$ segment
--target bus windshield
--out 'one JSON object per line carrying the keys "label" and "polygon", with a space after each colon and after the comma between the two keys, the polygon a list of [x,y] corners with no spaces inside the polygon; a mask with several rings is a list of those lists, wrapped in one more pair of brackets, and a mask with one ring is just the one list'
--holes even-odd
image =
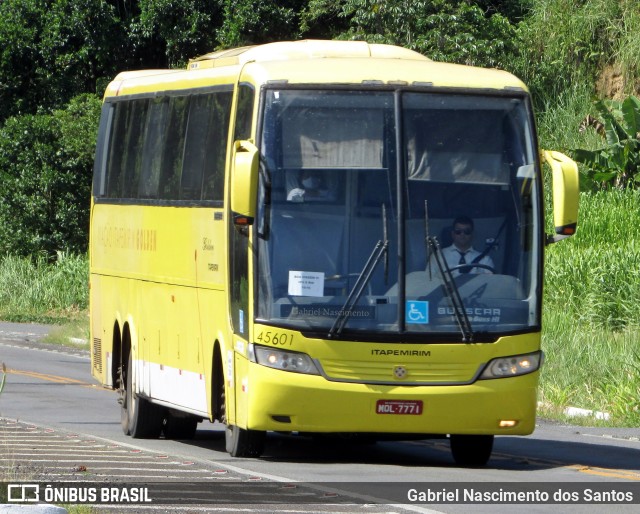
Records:
{"label": "bus windshield", "polygon": [[535,164],[535,139],[530,108],[524,95],[453,94],[410,90],[328,90],[283,88],[266,90],[259,144],[263,166],[256,231],[257,246],[256,319],[262,323],[299,330],[322,337],[364,340],[494,340],[501,334],[538,330],[540,322],[541,261],[542,239],[539,174]]}

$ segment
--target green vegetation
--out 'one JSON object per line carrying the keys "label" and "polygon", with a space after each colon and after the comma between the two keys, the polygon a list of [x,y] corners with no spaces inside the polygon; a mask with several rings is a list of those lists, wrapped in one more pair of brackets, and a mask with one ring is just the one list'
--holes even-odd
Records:
{"label": "green vegetation", "polygon": [[59,252],[56,260],[52,263],[43,254],[33,258],[7,256],[0,260],[0,319],[20,322],[29,321],[45,323],[57,323],[86,318],[86,310],[88,306],[88,259],[83,256],[76,256]]}
{"label": "green vegetation", "polygon": [[605,187],[611,185],[620,188],[637,185],[640,168],[640,140],[638,136],[640,132],[640,101],[634,96],[629,96],[623,102],[598,100],[594,103],[594,107],[598,114],[598,119],[589,115],[584,122],[594,128],[606,141],[606,146],[594,151],[578,149],[573,151],[573,156],[578,162],[583,164],[583,174],[585,181],[589,183],[590,189],[594,189],[600,186]]}
{"label": "green vegetation", "polygon": [[83,349],[89,349],[89,316],[88,311],[80,311],[77,316],[72,319],[61,320],[60,324],[51,327],[51,331],[41,340],[45,343],[54,344]]}
{"label": "green vegetation", "polygon": [[546,256],[546,281],[544,315],[543,348],[547,355],[542,376],[542,400],[557,407],[574,406],[608,413],[612,416],[611,423],[622,426],[640,426],[640,301],[640,212],[638,208],[640,200],[640,190],[627,189],[581,194],[579,233],[571,239],[549,247]]}
{"label": "green vegetation", "polygon": [[[543,400],[554,407],[570,405],[611,413],[613,423],[639,426],[640,371],[640,218],[638,185],[640,105],[632,99],[616,104],[640,92],[640,11],[636,0],[289,0],[282,1],[226,0],[85,0],[3,0],[0,9],[0,197],[0,320],[59,322],[71,320],[71,325],[59,330],[51,339],[86,338],[88,212],[93,150],[101,95],[106,85],[121,69],[182,67],[189,58],[218,49],[285,39],[316,38],[356,39],[408,46],[436,60],[505,68],[523,79],[532,91],[541,147],[563,151],[582,161],[582,194],[578,235],[547,249],[543,345],[547,355],[542,382]],[[588,120],[587,114],[604,124],[605,140]]]}
{"label": "green vegetation", "polygon": [[0,196],[3,200],[0,204],[0,250],[11,255],[31,255],[42,252],[52,257],[59,251],[86,252],[94,149],[101,106],[99,101],[94,95],[81,95],[72,99],[65,109],[46,114],[25,115],[8,118],[0,129]]}
{"label": "green vegetation", "polygon": [[[640,351],[638,344],[640,329],[633,326],[620,331],[603,330],[590,325],[578,324],[558,306],[549,306],[545,308],[544,320],[546,324],[543,334],[543,346],[546,356],[542,374],[540,399],[543,405],[540,414],[546,417],[561,418],[565,407],[572,406],[608,414],[610,419],[599,422],[610,426],[631,427],[640,426]],[[588,416],[584,423],[593,424],[595,417]]]}

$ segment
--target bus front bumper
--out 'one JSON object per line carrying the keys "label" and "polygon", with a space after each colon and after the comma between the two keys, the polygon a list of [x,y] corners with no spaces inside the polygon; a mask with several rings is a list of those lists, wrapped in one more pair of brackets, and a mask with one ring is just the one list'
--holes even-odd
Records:
{"label": "bus front bumper", "polygon": [[516,377],[477,381],[473,384],[434,386],[360,384],[330,381],[320,376],[284,372],[251,363],[251,381],[244,382],[248,386],[239,394],[246,395],[242,403],[246,406],[247,429],[293,432],[348,433],[467,434],[524,435],[532,433],[535,425],[536,399],[539,371]]}

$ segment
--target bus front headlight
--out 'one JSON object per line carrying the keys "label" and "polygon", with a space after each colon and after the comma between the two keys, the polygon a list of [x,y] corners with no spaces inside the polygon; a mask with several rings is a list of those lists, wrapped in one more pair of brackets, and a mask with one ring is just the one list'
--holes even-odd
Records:
{"label": "bus front headlight", "polygon": [[527,354],[498,358],[494,359],[487,364],[479,379],[490,379],[511,377],[528,374],[534,372],[539,369],[542,364],[543,358],[542,352],[534,352],[536,353]]}
{"label": "bus front headlight", "polygon": [[285,371],[297,373],[318,375],[319,373],[312,359],[306,354],[298,352],[287,351],[253,344],[249,346],[249,356],[252,361],[264,366]]}

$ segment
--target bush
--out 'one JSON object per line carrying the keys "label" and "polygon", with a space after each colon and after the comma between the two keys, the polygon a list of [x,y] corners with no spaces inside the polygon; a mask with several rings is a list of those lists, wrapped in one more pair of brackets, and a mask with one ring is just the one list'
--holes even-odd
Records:
{"label": "bush", "polygon": [[81,254],[87,250],[90,191],[96,135],[100,112],[100,100],[94,95],[82,95],[73,99],[65,109],[49,114],[28,115],[10,118],[0,130],[0,196],[4,199],[0,206],[0,252],[4,254],[27,255],[43,252],[52,257],[59,249]]}
{"label": "bush", "polygon": [[585,180],[593,190],[602,187],[614,186],[620,188],[637,187],[640,182],[640,141],[637,136],[640,132],[640,100],[633,96],[628,96],[623,102],[613,101],[606,102],[599,100],[594,103],[599,119],[589,116],[585,120],[601,134],[607,145],[595,151],[581,149],[577,149],[572,152],[572,157],[583,165],[583,173]]}

